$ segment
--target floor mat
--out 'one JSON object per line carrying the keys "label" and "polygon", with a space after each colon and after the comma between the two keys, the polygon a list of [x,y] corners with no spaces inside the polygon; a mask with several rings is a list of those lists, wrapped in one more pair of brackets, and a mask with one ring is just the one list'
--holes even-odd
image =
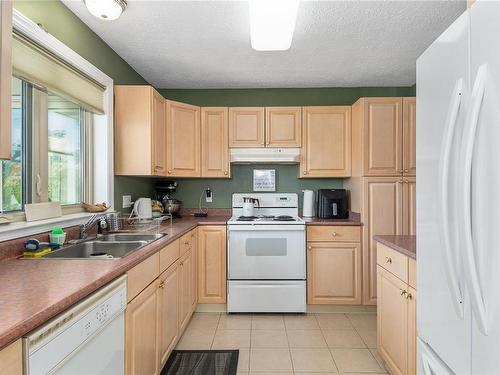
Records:
{"label": "floor mat", "polygon": [[236,375],[237,369],[239,350],[174,350],[171,354],[166,364],[161,372],[161,375]]}

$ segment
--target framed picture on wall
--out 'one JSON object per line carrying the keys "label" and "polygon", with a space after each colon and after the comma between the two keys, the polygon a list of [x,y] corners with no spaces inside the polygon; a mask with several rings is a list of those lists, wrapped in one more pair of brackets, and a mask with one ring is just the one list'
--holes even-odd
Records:
{"label": "framed picture on wall", "polygon": [[256,191],[272,192],[276,191],[276,186],[275,182],[276,172],[274,169],[253,169],[253,190]]}

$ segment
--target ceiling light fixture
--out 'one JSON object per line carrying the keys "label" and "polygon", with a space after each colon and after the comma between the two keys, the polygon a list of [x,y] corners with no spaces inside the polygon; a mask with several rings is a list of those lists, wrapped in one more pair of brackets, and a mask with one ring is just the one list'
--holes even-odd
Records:
{"label": "ceiling light fixture", "polygon": [[249,0],[251,39],[252,48],[258,51],[281,51],[290,49],[296,21],[298,6],[300,0]]}
{"label": "ceiling light fixture", "polygon": [[114,20],[120,17],[120,16],[126,8],[127,4],[125,0],[84,0],[85,5],[91,14],[98,18],[105,20]]}

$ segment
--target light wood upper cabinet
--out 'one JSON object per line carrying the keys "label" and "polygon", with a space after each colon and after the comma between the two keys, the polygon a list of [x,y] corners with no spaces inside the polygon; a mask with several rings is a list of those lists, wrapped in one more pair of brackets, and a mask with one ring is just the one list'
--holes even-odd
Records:
{"label": "light wood upper cabinet", "polygon": [[11,115],[12,93],[12,12],[13,1],[0,1],[0,159],[11,159]]}
{"label": "light wood upper cabinet", "polygon": [[326,107],[303,107],[302,134],[302,153],[300,167],[300,177],[347,177],[351,175],[351,107],[347,106],[330,106]]}
{"label": "light wood upper cabinet", "polygon": [[226,303],[226,226],[200,226],[198,229],[198,273],[199,277],[198,284],[198,303]]}
{"label": "light wood upper cabinet", "polygon": [[115,118],[114,141],[115,157],[115,174],[122,175],[162,176],[166,174],[166,149],[167,145],[166,132],[166,121],[164,112],[165,104],[164,98],[150,86],[124,86],[120,85],[114,87]]}
{"label": "light wood upper cabinet", "polygon": [[215,177],[230,178],[230,173],[228,139],[229,135],[228,118],[228,108],[224,107],[203,107],[201,110],[201,122],[202,158],[201,162],[202,166],[202,177]]}
{"label": "light wood upper cabinet", "polygon": [[362,209],[363,235],[363,304],[376,304],[377,292],[377,278],[376,274],[377,252],[376,242],[372,239],[374,235],[396,235],[403,234],[402,206],[403,184],[401,177],[372,177],[363,179],[363,202]]}
{"label": "light wood upper cabinet", "polygon": [[389,368],[392,375],[407,375],[408,358],[407,354],[408,336],[408,300],[405,296],[407,285],[395,276],[381,267],[378,267],[378,299],[377,310],[378,350],[384,360]]}
{"label": "light wood upper cabinet", "polygon": [[168,100],[166,101],[167,121],[167,175],[175,177],[192,177],[201,176],[200,148],[201,144],[200,137],[200,107],[188,104]]}
{"label": "light wood upper cabinet", "polygon": [[416,235],[416,177],[404,177],[403,180],[403,198],[402,196],[403,204],[402,208],[403,232],[404,235]]}
{"label": "light wood upper cabinet", "polygon": [[0,375],[23,375],[23,366],[22,345],[21,338],[6,347],[0,350]]}
{"label": "light wood upper cabinet", "polygon": [[290,147],[301,147],[301,137],[302,107],[265,107],[265,139],[266,147],[279,147],[283,148]]}
{"label": "light wood upper cabinet", "polygon": [[403,102],[403,171],[406,176],[416,176],[416,97],[404,97]]}
{"label": "light wood upper cabinet", "polygon": [[241,147],[245,148],[250,147],[265,147],[264,128],[264,107],[233,107],[229,109],[229,146],[234,148]]}
{"label": "light wood upper cabinet", "polygon": [[159,280],[157,279],[128,304],[126,311],[125,345],[126,351],[125,371],[127,375],[154,375],[159,374],[160,369],[158,361],[158,336],[157,338],[158,326],[159,294]]}
{"label": "light wood upper cabinet", "polygon": [[179,319],[179,289],[178,268],[177,263],[174,263],[164,272],[160,275],[159,294],[159,306],[158,319],[159,325],[158,329],[159,361],[159,367],[163,368],[171,352],[174,348],[179,337],[179,327],[178,323]]}
{"label": "light wood upper cabinet", "polygon": [[307,261],[307,268],[308,304],[360,304],[362,288],[361,283],[362,268],[361,263],[362,258],[360,242],[308,242]]}

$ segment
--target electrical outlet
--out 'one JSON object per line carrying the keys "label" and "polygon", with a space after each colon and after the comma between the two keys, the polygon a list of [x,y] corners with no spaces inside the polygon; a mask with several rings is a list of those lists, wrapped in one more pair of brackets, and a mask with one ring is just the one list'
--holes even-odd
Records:
{"label": "electrical outlet", "polygon": [[122,198],[122,208],[130,208],[132,204],[131,195],[123,195]]}
{"label": "electrical outlet", "polygon": [[205,190],[206,198],[206,202],[208,203],[212,203],[213,192],[212,192],[210,188],[208,188]]}

